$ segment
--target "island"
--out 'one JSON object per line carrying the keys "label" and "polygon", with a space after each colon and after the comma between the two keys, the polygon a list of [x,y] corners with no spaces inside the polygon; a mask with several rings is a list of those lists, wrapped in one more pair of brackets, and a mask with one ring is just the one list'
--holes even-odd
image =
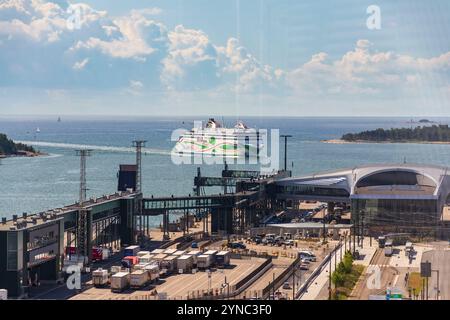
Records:
{"label": "island", "polygon": [[419,126],[412,128],[395,128],[387,129],[379,128],[375,130],[365,131],[358,133],[348,133],[343,135],[340,139],[323,141],[330,143],[355,143],[359,142],[394,143],[440,143],[445,144],[450,143],[450,129],[448,125],[434,125],[430,126]]}
{"label": "island", "polygon": [[0,134],[0,158],[13,157],[13,156],[32,157],[38,156],[43,154],[36,150],[31,146],[26,145],[21,143],[16,143],[12,140],[8,138],[6,134]]}

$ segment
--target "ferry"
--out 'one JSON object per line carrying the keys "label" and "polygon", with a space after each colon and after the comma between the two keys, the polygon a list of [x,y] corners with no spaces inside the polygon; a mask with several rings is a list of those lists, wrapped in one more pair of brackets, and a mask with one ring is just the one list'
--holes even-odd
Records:
{"label": "ferry", "polygon": [[216,119],[210,118],[205,126],[195,127],[180,136],[173,150],[176,153],[186,155],[199,154],[215,156],[238,158],[239,157],[257,156],[261,151],[264,146],[263,142],[266,141],[266,132],[257,130],[258,129],[250,128],[242,121],[237,121],[236,125],[232,128],[223,127]]}

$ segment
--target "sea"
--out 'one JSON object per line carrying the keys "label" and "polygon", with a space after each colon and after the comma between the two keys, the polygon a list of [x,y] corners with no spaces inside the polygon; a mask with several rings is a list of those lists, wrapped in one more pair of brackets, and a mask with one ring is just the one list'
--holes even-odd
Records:
{"label": "sea", "polygon": [[[205,121],[208,117],[183,118],[179,117],[112,117],[108,118],[63,116],[59,122],[57,116],[1,116],[0,121],[0,131],[14,140],[27,142],[48,155],[32,158],[8,158],[0,160],[0,216],[10,218],[13,214],[34,213],[75,203],[79,196],[80,160],[76,153],[76,149],[92,149],[92,154],[87,160],[87,196],[91,197],[114,193],[117,189],[117,177],[119,164],[135,164],[135,153],[132,145],[134,140],[147,140],[143,159],[143,191],[145,196],[182,195],[193,194],[193,181],[199,166],[203,176],[220,176],[224,164],[194,163],[175,163],[170,155],[174,144],[173,133],[178,129],[190,129],[195,121]],[[279,130],[279,134],[292,136],[287,142],[287,167],[296,177],[335,169],[348,168],[365,164],[388,163],[414,163],[450,165],[450,145],[440,144],[396,143],[378,144],[372,143],[340,144],[324,143],[323,140],[338,139],[344,134],[379,128],[409,127],[419,125],[416,121],[420,119],[381,117],[364,118],[360,117],[345,118],[341,117],[300,118],[290,117],[242,117],[243,121],[250,127],[271,130]],[[229,169],[259,170],[258,164],[235,164],[229,159]],[[284,166],[284,142],[280,142],[279,165]],[[426,118],[436,123],[449,124],[450,118]],[[219,119],[229,126],[235,125],[236,118],[227,117]],[[211,193],[222,192],[217,187],[205,191]],[[160,220],[157,216],[153,221],[155,226],[159,225]]]}

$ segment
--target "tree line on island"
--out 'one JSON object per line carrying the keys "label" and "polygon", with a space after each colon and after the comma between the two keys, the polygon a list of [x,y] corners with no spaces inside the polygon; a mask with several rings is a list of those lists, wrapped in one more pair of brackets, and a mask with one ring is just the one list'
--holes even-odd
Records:
{"label": "tree line on island", "polygon": [[37,154],[36,150],[32,147],[21,143],[16,143],[12,140],[8,138],[6,134],[0,134],[0,156],[24,155],[37,155]]}
{"label": "tree line on island", "polygon": [[420,126],[413,128],[398,128],[384,129],[380,128],[375,130],[365,131],[358,133],[348,133],[343,135],[341,139],[342,140],[350,142],[364,141],[385,142],[412,142],[416,141],[425,142],[450,142],[450,129],[448,125],[434,125],[430,126]]}

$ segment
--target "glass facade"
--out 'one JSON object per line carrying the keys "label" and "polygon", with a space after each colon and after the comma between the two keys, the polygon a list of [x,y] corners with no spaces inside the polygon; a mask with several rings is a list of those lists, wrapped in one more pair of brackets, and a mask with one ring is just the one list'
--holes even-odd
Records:
{"label": "glass facade", "polygon": [[320,187],[304,185],[293,185],[291,186],[278,186],[277,194],[278,193],[293,195],[314,196],[321,196],[338,197],[349,198],[349,193],[347,190],[338,188]]}
{"label": "glass facade", "polygon": [[354,199],[352,202],[352,222],[359,228],[363,228],[365,234],[373,234],[371,235],[385,234],[389,232],[403,232],[415,234],[426,234],[434,230],[439,221],[439,216],[437,208],[437,202],[434,200],[414,200],[392,199]]}

